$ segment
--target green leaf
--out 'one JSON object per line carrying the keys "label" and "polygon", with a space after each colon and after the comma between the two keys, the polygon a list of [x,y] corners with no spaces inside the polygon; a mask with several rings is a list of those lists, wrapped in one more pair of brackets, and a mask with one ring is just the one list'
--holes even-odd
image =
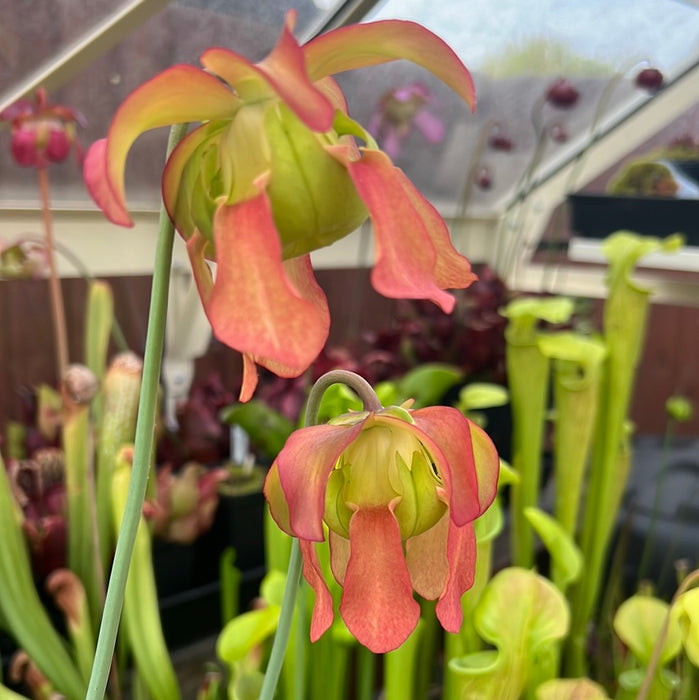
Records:
{"label": "green leaf", "polygon": [[[640,664],[647,667],[652,656],[655,645],[659,638],[670,609],[667,603],[654,597],[641,595],[635,595],[622,603],[616,613],[613,623],[614,630],[623,643],[629,648]],[[666,664],[680,653],[682,642],[682,636],[677,619],[673,617],[670,621],[660,657],[660,664]]]}
{"label": "green leaf", "polygon": [[286,574],[279,570],[271,570],[266,574],[261,583],[260,588],[260,595],[268,605],[281,607],[284,591],[286,584]]}
{"label": "green leaf", "polygon": [[497,698],[501,700],[518,700],[526,691],[555,676],[559,642],[567,633],[569,625],[569,610],[565,599],[559,590],[543,577],[528,569],[512,567],[500,571],[486,587],[473,615],[474,626],[479,635],[497,648],[497,652],[479,652],[451,662],[448,667],[450,677],[447,682],[449,693],[446,698]]}
{"label": "green leaf", "polygon": [[271,605],[264,608],[250,611],[242,614],[232,620],[224,627],[217,640],[216,649],[218,657],[229,665],[229,666],[244,659],[257,646],[274,634],[278,623],[280,612],[279,606]]}
{"label": "green leaf", "polygon": [[583,566],[583,557],[581,551],[572,538],[561,526],[557,520],[538,508],[526,508],[525,516],[539,536],[546,547],[551,557],[554,582],[563,593],[568,586],[578,580],[582,572]]}
{"label": "green leaf", "polygon": [[222,421],[230,425],[238,425],[247,433],[253,446],[267,456],[274,459],[283,447],[287,439],[294,429],[293,423],[281,413],[276,411],[260,400],[253,399],[244,404],[237,403],[222,409],[219,416]]}
{"label": "green leaf", "polygon": [[680,628],[685,650],[690,660],[695,666],[699,667],[699,588],[694,588],[680,595],[673,607],[673,614]]}
{"label": "green leaf", "polygon": [[509,400],[509,394],[506,388],[496,384],[475,382],[464,387],[460,390],[457,408],[465,413],[469,411],[497,407],[506,405]]}
{"label": "green leaf", "polygon": [[461,369],[451,365],[438,363],[429,363],[418,366],[406,373],[398,382],[397,392],[401,401],[412,398],[415,400],[412,408],[418,408],[435,405],[439,402],[449,389],[458,383],[464,378]]}

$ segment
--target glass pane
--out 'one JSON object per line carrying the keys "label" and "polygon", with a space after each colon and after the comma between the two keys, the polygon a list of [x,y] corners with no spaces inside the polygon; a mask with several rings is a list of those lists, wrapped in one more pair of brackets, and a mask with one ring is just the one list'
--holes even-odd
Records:
{"label": "glass pane", "polygon": [[[51,101],[61,103],[79,111],[85,116],[87,127],[79,131],[79,139],[85,148],[93,141],[106,135],[109,122],[123,99],[134,89],[168,66],[181,62],[198,64],[198,56],[207,48],[217,45],[232,49],[252,60],[262,59],[275,44],[283,25],[285,12],[293,5],[298,13],[295,32],[298,37],[308,36],[325,16],[341,3],[330,0],[273,1],[243,0],[175,0],[114,48],[95,61],[61,88],[49,96]],[[12,38],[11,45],[42,44],[44,33],[54,38],[31,59],[22,62],[18,59],[7,69],[15,80],[80,34],[105,11],[114,9],[113,2],[106,0],[94,1],[64,0],[55,3],[35,2],[20,3],[0,0],[0,32],[7,32]],[[130,207],[153,209],[159,207],[159,184],[167,138],[167,129],[144,134],[130,155],[127,167],[127,194]],[[10,158],[7,129],[0,132],[0,203],[31,206],[37,201],[35,173],[18,167]],[[80,168],[71,160],[52,167],[50,175],[55,206],[92,205],[82,183]],[[6,43],[0,40],[0,67],[3,59]],[[59,23],[54,17],[60,11],[62,18]],[[6,15],[13,23],[4,23]],[[50,4],[52,12],[43,11]],[[31,21],[21,19],[26,13]]]}

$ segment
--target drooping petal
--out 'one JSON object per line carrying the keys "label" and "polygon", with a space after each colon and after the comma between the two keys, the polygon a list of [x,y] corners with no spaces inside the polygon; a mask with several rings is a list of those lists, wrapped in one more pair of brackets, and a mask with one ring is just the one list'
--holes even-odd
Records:
{"label": "drooping petal", "polygon": [[358,24],[340,28],[316,37],[303,47],[309,74],[313,82],[325,76],[370,65],[374,65],[400,59],[409,60],[425,68],[450,87],[473,109],[475,102],[474,86],[470,73],[452,49],[442,40],[427,29],[413,22],[396,20],[385,20],[370,23]]}
{"label": "drooping petal", "polygon": [[449,563],[447,557],[447,541],[450,519],[448,511],[435,526],[416,536],[410,538],[405,542],[406,554],[406,562],[414,590],[423,597],[429,600],[436,600],[444,591],[449,575]]}
{"label": "drooping petal", "polygon": [[[496,450],[486,433],[464,417],[458,410],[448,407],[428,407],[411,412],[416,426],[425,434],[421,439],[429,449],[445,486],[452,520],[460,526],[475,519],[485,511],[495,497],[499,467],[499,462]],[[477,451],[472,446],[476,437]]]}
{"label": "drooping petal", "polygon": [[[230,118],[234,115],[240,104],[239,99],[214,76],[189,65],[176,65],[162,72],[132,92],[118,109],[110,126],[106,145],[93,145],[86,156],[84,167],[84,178],[89,192],[110,220],[121,225],[131,225],[131,220],[126,209],[124,191],[124,170],[127,154],[134,140],[145,131],[170,124]],[[111,192],[107,193],[103,178]]]}
{"label": "drooping petal", "polygon": [[243,374],[241,388],[239,398],[239,402],[246,402],[251,399],[258,383],[259,377],[254,357],[247,353],[243,355]]}
{"label": "drooping petal", "polygon": [[476,556],[476,541],[473,523],[468,523],[460,527],[456,526],[453,521],[450,521],[447,544],[447,557],[449,564],[449,575],[445,589],[436,605],[436,614],[443,628],[449,632],[456,633],[460,630],[463,620],[463,613],[461,605],[461,597],[473,584],[475,572]]}
{"label": "drooping petal", "polygon": [[439,213],[422,195],[402,172],[397,169],[398,175],[401,181],[406,195],[425,225],[426,230],[436,250],[437,258],[434,272],[436,284],[442,289],[465,288],[478,279],[472,271],[470,263],[467,258],[457,252],[453,246],[448,229]]}
{"label": "drooping petal", "polygon": [[266,194],[262,192],[257,196],[230,206],[220,205],[214,219],[214,238],[217,267],[216,279],[205,307],[215,335],[223,342],[242,353],[251,355],[257,363],[281,371],[283,376],[296,376],[305,370],[316,357],[325,343],[329,328],[329,314],[325,297],[313,278],[310,262],[306,257],[282,264],[280,243]]}
{"label": "drooping petal", "polygon": [[398,647],[406,640],[417,624],[420,613],[420,607],[413,597],[410,579],[403,554],[399,526],[390,508],[357,509],[350,522],[350,556],[345,577],[340,611],[345,624],[358,641],[375,653],[385,653]]}
{"label": "drooping petal", "polygon": [[[248,91],[253,91],[255,98],[276,93],[307,126],[315,131],[324,132],[329,130],[333,122],[334,108],[325,95],[313,85],[307,74],[304,54],[292,33],[295,16],[295,11],[289,11],[285,26],[278,42],[272,52],[260,63],[254,64],[232,51],[221,48],[208,49],[201,57],[201,63],[236,89],[244,100],[247,96]],[[272,89],[265,90],[266,86]]]}
{"label": "drooping petal", "polygon": [[475,279],[467,259],[460,255],[453,249],[446,225],[431,205],[418,194],[400,170],[393,165],[388,157],[380,151],[364,150],[360,160],[351,160],[344,146],[328,147],[329,152],[345,164],[361,198],[369,210],[376,238],[376,260],[372,275],[372,284],[378,292],[390,298],[407,298],[430,299],[448,313],[452,311],[455,302],[453,296],[443,290],[439,282],[447,282],[450,287],[466,287]]}
{"label": "drooping petal", "polygon": [[363,424],[359,423],[353,426],[329,425],[312,426],[296,431],[290,436],[275,462],[279,471],[279,476],[289,509],[291,529],[296,537],[320,542],[324,539],[322,520],[325,507],[325,493],[328,476],[343,451],[356,437],[362,429]]}
{"label": "drooping petal", "polygon": [[310,638],[312,642],[316,642],[330,626],[334,618],[333,601],[329,590],[323,578],[322,571],[316,549],[315,543],[301,538],[299,542],[303,559],[303,573],[306,580],[313,589],[315,594],[315,599],[310,630]]}

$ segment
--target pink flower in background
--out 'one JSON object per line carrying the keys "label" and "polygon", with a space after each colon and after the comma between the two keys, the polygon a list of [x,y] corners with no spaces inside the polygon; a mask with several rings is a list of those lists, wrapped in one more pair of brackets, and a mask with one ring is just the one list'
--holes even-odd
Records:
{"label": "pink flower in background", "polygon": [[394,88],[385,93],[379,103],[378,107],[369,124],[369,130],[389,157],[396,158],[400,155],[403,141],[407,138],[415,127],[429,143],[439,143],[444,139],[445,129],[443,121],[427,109],[435,102],[428,88],[420,82],[414,82],[407,85]]}
{"label": "pink flower in background", "polygon": [[78,112],[62,105],[50,103],[43,88],[39,88],[36,92],[34,102],[24,99],[18,101],[0,112],[0,121],[10,122],[11,130],[11,154],[16,163],[25,167],[46,167],[52,163],[63,162],[69,155],[74,148],[80,160],[81,156],[80,144],[76,141],[76,125],[84,125],[84,117]]}

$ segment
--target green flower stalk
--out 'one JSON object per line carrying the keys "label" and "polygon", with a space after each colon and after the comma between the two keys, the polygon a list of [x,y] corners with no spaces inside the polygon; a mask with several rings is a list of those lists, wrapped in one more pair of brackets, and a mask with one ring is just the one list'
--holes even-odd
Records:
{"label": "green flower stalk", "polygon": [[547,406],[549,378],[549,360],[537,347],[537,326],[539,319],[554,323],[566,322],[572,313],[574,304],[568,298],[550,298],[523,298],[512,301],[502,312],[509,320],[506,332],[507,351],[506,360],[513,423],[512,446],[512,466],[519,475],[521,481],[511,489],[511,510],[512,514],[511,541],[512,560],[515,565],[527,568],[533,566],[533,532],[524,515],[524,509],[537,505],[540,483],[544,420]]}
{"label": "green flower stalk", "polygon": [[581,542],[586,564],[585,575],[573,593],[569,665],[569,675],[581,675],[585,665],[584,640],[587,623],[594,611],[599,594],[604,564],[620,498],[626,483],[626,474],[620,472],[620,466],[628,471],[627,415],[637,366],[641,355],[651,291],[634,283],[629,276],[639,259],[651,252],[677,250],[682,244],[681,236],[671,236],[664,240],[641,236],[621,230],[604,240],[603,250],[610,263],[607,281],[609,292],[604,311],[604,339],[608,353],[600,394],[600,410],[598,414]]}

